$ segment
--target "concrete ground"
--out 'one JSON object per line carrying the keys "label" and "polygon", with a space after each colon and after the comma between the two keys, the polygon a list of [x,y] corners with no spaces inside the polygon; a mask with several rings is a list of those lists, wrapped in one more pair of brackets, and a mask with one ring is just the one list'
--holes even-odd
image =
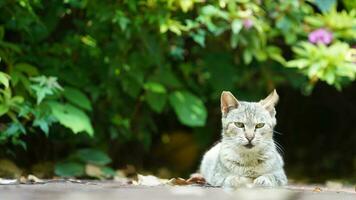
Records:
{"label": "concrete ground", "polygon": [[206,187],[196,186],[192,185],[188,186],[171,186],[165,185],[152,187],[136,185],[124,184],[116,182],[84,181],[55,181],[38,184],[24,184],[0,185],[0,200],[43,200],[47,199],[56,200],[102,200],[106,199],[115,200],[165,200],[169,199],[178,200],[186,200],[190,199],[205,200],[242,200],[247,199],[276,200],[280,200],[284,199],[289,200],[335,200],[339,199],[344,200],[356,200],[356,193],[355,188],[350,187],[335,189],[329,189],[318,186],[300,186],[294,185],[276,189],[255,188],[251,189],[240,189],[233,191],[220,188]]}

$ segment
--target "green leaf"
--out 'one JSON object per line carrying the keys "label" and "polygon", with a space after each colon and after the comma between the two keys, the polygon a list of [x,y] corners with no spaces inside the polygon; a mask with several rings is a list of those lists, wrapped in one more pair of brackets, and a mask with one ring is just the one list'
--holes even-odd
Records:
{"label": "green leaf", "polygon": [[204,126],[206,122],[207,114],[206,108],[205,107],[203,103],[199,98],[187,91],[176,91],[169,96],[169,100],[171,105],[174,109],[177,116],[181,123],[186,125],[188,126],[195,127]]}
{"label": "green leaf", "polygon": [[156,93],[166,93],[166,89],[165,88],[162,84],[155,82],[148,82],[144,84],[144,88],[149,91]]}
{"label": "green leaf", "polygon": [[5,114],[9,111],[10,107],[8,105],[1,102],[0,107],[0,116],[4,115]]}
{"label": "green leaf", "polygon": [[2,84],[7,88],[9,87],[9,83],[10,77],[9,75],[5,73],[0,71],[0,83]]}
{"label": "green leaf", "polygon": [[66,177],[70,177],[83,176],[85,173],[84,165],[80,163],[76,162],[65,162],[61,163],[57,163],[55,166],[55,174],[59,176]]}
{"label": "green leaf", "polygon": [[192,33],[191,36],[195,42],[199,44],[201,47],[205,47],[205,36],[206,34],[204,30],[200,29],[196,32],[198,33]]}
{"label": "green leaf", "polygon": [[354,0],[343,0],[343,3],[348,10],[351,11],[351,10],[356,8],[356,1]]}
{"label": "green leaf", "polygon": [[162,112],[163,109],[165,105],[167,100],[167,96],[166,94],[162,94],[151,92],[148,91],[146,94],[146,100],[148,104],[154,111],[158,113]]}
{"label": "green leaf", "polygon": [[237,19],[236,19],[234,20],[233,20],[231,25],[232,33],[234,34],[238,34],[242,28],[243,26],[243,24],[241,20]]}
{"label": "green leaf", "polygon": [[33,122],[33,126],[35,126],[40,127],[40,128],[46,135],[47,136],[48,136],[49,130],[49,124],[46,120],[42,118],[43,119],[35,119]]}
{"label": "green leaf", "polygon": [[310,62],[309,60],[305,59],[299,59],[295,60],[292,60],[288,62],[287,63],[286,67],[296,67],[300,69],[304,68],[309,66]]}
{"label": "green leaf", "polygon": [[250,64],[253,58],[253,56],[251,52],[247,49],[243,52],[243,59],[245,64]]}
{"label": "green leaf", "polygon": [[24,126],[19,122],[12,122],[8,128],[3,132],[6,136],[17,136],[22,133],[22,134],[26,134],[26,130]]}
{"label": "green leaf", "polygon": [[19,71],[25,73],[29,76],[37,76],[39,73],[36,67],[34,67],[34,66],[27,63],[18,63],[14,65],[14,70]]}
{"label": "green leaf", "polygon": [[87,132],[88,134],[92,136],[94,132],[92,126],[88,117],[83,111],[69,104],[63,104],[56,102],[50,102],[49,105],[51,109],[53,116],[58,120],[60,124],[70,129],[75,133],[77,133],[83,131]]}
{"label": "green leaf", "polygon": [[0,41],[4,39],[3,38],[5,33],[4,27],[2,26],[0,26]]}
{"label": "green leaf", "polygon": [[335,0],[315,0],[314,4],[324,13],[330,11],[332,7],[336,6],[337,1]]}
{"label": "green leaf", "polygon": [[111,161],[110,157],[105,153],[101,151],[93,149],[80,149],[82,150],[78,150],[76,154],[78,157],[82,162],[89,163],[97,165],[105,165],[110,163]]}
{"label": "green leaf", "polygon": [[105,167],[105,166],[101,168],[101,170],[105,175],[107,177],[112,177],[116,175],[115,169],[114,171],[113,169],[109,167]]}
{"label": "green leaf", "polygon": [[82,9],[85,8],[88,3],[88,0],[63,0],[64,3],[68,4],[73,7],[76,8]]}
{"label": "green leaf", "polygon": [[62,88],[57,81],[57,78],[55,77],[37,76],[39,77],[33,77],[29,79],[33,82],[35,82],[31,85],[31,89],[34,90],[35,93],[37,98],[37,104],[40,104],[45,97],[52,95],[56,92],[59,91],[63,90]]}
{"label": "green leaf", "polygon": [[66,99],[70,102],[86,110],[87,110],[91,111],[92,109],[90,101],[84,93],[79,90],[75,88],[70,87],[66,87],[64,90],[63,94]]}

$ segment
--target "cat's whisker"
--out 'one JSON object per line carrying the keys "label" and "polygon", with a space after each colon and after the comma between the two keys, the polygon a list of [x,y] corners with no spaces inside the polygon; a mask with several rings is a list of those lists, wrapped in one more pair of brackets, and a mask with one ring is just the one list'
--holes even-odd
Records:
{"label": "cat's whisker", "polygon": [[274,133],[281,135],[283,135],[283,133],[273,130]]}
{"label": "cat's whisker", "polygon": [[276,141],[274,141],[274,143],[278,151],[283,155],[284,155],[284,151],[285,151],[281,144],[280,144]]}

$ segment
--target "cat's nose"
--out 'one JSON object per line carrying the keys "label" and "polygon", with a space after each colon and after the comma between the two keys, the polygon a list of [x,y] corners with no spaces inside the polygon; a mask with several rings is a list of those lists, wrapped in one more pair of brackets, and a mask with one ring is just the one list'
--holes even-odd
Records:
{"label": "cat's nose", "polygon": [[247,135],[245,136],[248,141],[250,142],[254,139],[255,135]]}

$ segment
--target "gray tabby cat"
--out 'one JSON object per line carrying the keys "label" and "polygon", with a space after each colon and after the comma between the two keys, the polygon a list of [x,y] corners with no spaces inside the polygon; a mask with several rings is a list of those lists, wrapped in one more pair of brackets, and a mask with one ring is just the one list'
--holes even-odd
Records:
{"label": "gray tabby cat", "polygon": [[200,172],[208,183],[214,186],[233,187],[243,186],[250,184],[265,186],[278,186],[287,184],[287,179],[283,167],[284,163],[276,148],[273,138],[273,129],[276,124],[276,116],[275,106],[279,98],[275,89],[268,97],[258,102],[245,102],[239,101],[229,92],[223,91],[221,97],[222,125],[222,140],[214,146],[204,155],[200,168]]}

